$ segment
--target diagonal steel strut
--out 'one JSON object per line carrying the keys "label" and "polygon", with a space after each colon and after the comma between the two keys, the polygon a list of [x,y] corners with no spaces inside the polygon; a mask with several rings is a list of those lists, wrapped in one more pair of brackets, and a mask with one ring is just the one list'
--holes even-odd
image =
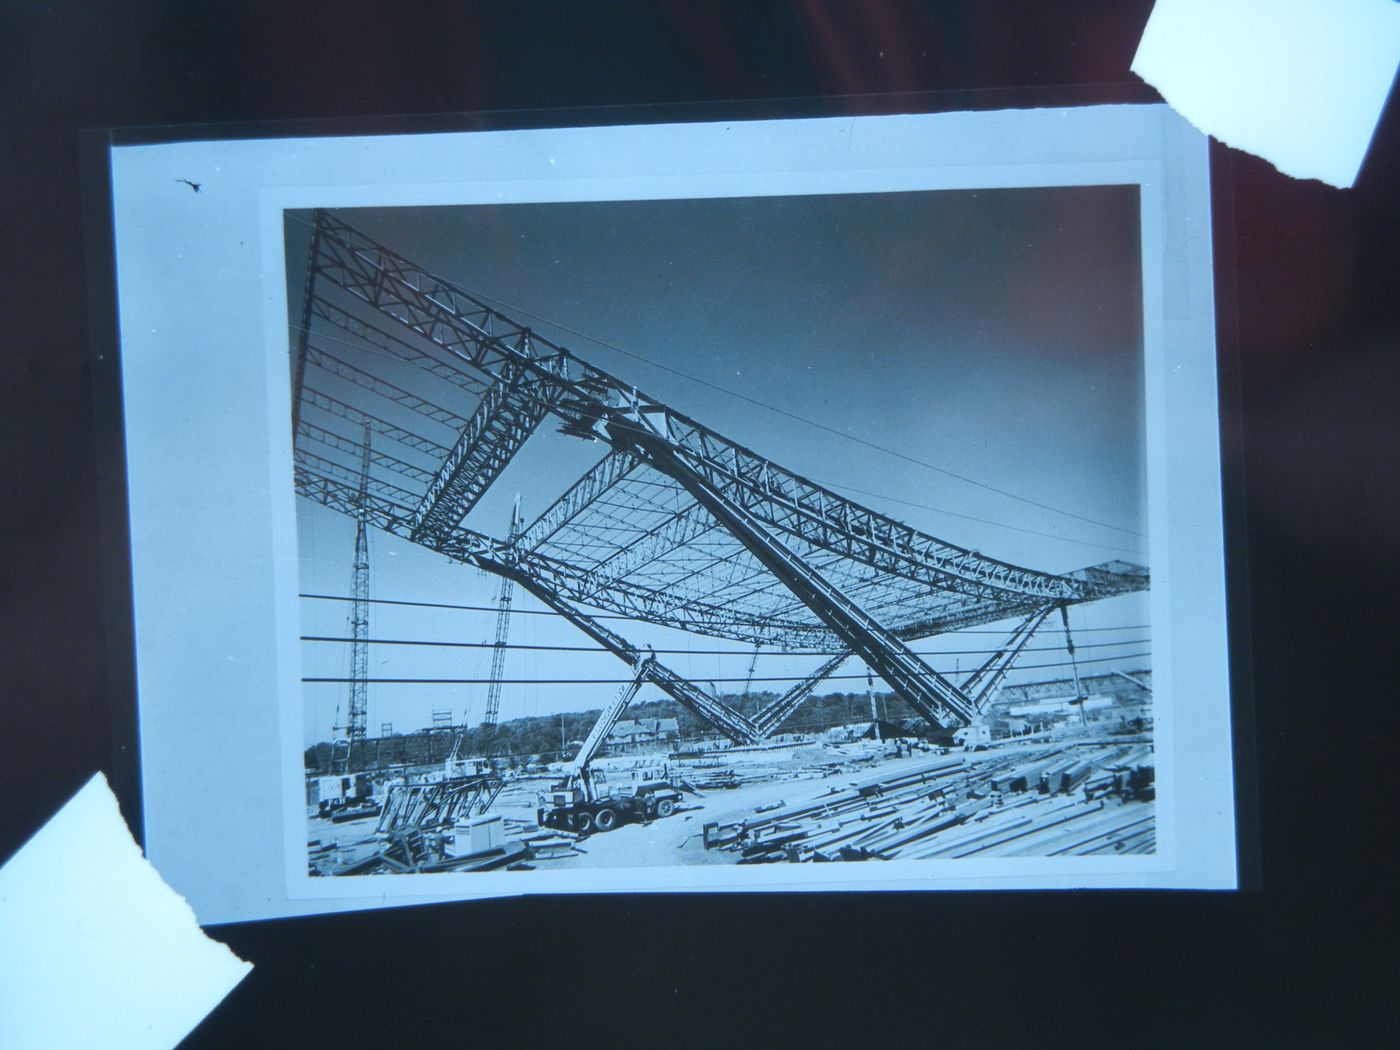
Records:
{"label": "diagonal steel strut", "polygon": [[549,587],[538,577],[509,565],[478,557],[477,564],[510,578],[622,660],[634,666],[651,682],[737,744],[757,743],[762,738],[751,721],[665,666],[649,652],[638,648]]}
{"label": "diagonal steel strut", "polygon": [[626,423],[613,423],[609,430],[615,446],[635,448],[652,466],[676,480],[799,599],[899,695],[930,722],[948,728],[970,723],[976,715],[975,705],[960,688],[925,664],[899,639],[768,531],[757,517],[729,497],[683,457],[662,431],[652,429],[651,414],[639,413]]}
{"label": "diagonal steel strut", "polygon": [[454,446],[443,460],[414,514],[410,529],[413,535],[458,524],[492,484],[539,425],[549,410],[549,402],[530,390],[522,369],[509,364],[485,393],[480,404],[461,432]]}
{"label": "diagonal steel strut", "polygon": [[1055,605],[1048,605],[1029,616],[1013,631],[1004,645],[961,683],[962,690],[970,696],[978,713],[982,713],[1011,666],[1048,615],[1055,610]]}
{"label": "diagonal steel strut", "polygon": [[753,720],[757,731],[765,738],[772,735],[797,709],[807,699],[817,686],[836,670],[852,654],[848,651],[838,654],[826,662],[811,675],[799,682],[771,704],[756,714]]}
{"label": "diagonal steel strut", "polygon": [[[978,713],[984,711],[988,702],[1016,659],[1039,627],[1056,606],[1048,605],[1031,615],[1017,626],[1008,639],[984,664],[970,673],[958,687],[967,694]],[[853,653],[845,651],[833,657],[754,717],[754,725],[764,737],[770,736],[795,712],[820,683],[833,673]]]}

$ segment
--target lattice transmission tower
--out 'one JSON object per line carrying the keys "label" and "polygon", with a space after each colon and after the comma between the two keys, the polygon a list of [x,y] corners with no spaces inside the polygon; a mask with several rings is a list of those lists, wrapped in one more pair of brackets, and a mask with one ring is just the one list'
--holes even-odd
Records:
{"label": "lattice transmission tower", "polygon": [[[483,724],[488,727],[496,725],[498,721],[506,652],[508,647],[510,616],[513,597],[514,583],[510,577],[502,576],[500,580],[497,596],[497,610],[496,629],[486,704]],[[519,536],[523,526],[520,509],[520,497],[517,493],[513,509],[508,543],[514,543]]]}
{"label": "lattice transmission tower", "polygon": [[359,486],[360,508],[356,515],[355,553],[352,572],[351,605],[351,678],[345,725],[336,727],[344,730],[344,747],[340,751],[340,772],[348,771],[354,744],[367,738],[368,684],[369,587],[368,519],[366,505],[371,457],[371,429],[367,420],[364,425],[360,465],[360,481]]}

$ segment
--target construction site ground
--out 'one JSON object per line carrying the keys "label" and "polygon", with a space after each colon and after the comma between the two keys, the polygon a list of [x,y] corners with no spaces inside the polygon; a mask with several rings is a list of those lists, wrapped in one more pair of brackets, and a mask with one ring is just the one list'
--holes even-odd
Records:
{"label": "construction site ground", "polygon": [[[950,788],[955,780],[944,771],[956,771],[959,784],[976,781],[979,769],[1003,769],[1034,760],[1053,745],[1043,740],[999,744],[984,751],[917,749],[894,756],[890,745],[870,741],[836,747],[818,746],[713,756],[703,763],[670,763],[678,778],[699,786],[700,794],[688,794],[672,816],[572,839],[572,848],[539,851],[527,858],[529,866],[546,870],[739,863],[746,855],[740,848],[705,848],[704,827],[711,823],[724,827],[782,820],[826,799],[851,799],[855,785],[877,780],[882,783],[921,782],[924,776],[941,777]],[[1113,809],[1103,814],[1089,812],[1084,789],[1058,796],[1038,794],[1033,789],[992,799],[990,812],[978,812],[976,820],[1010,827],[1014,839],[1018,807],[1020,823],[1045,838],[1042,828],[1070,820],[1114,831],[1125,824],[1151,829],[1151,802],[1129,802],[1130,812],[1118,798],[1094,805]],[[338,823],[307,814],[312,869],[327,873],[373,854],[383,846],[385,837],[376,835],[376,817]],[[549,788],[553,777],[522,777],[508,783],[490,810],[504,817],[507,840],[528,837],[536,829],[536,794]],[[1083,741],[1055,745],[1063,757],[1092,752]],[[903,827],[908,804],[886,823],[895,828]],[[702,786],[708,781],[737,783],[733,787]],[[922,786],[906,797],[920,799],[927,793]],[[793,828],[793,823],[779,823],[778,830]]]}

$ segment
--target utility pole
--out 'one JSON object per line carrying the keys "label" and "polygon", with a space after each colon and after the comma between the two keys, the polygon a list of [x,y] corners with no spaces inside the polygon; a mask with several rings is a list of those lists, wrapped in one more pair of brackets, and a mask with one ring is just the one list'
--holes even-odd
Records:
{"label": "utility pole", "polygon": [[867,694],[871,713],[874,738],[878,743],[882,740],[876,703],[873,687],[873,674],[867,667]]}

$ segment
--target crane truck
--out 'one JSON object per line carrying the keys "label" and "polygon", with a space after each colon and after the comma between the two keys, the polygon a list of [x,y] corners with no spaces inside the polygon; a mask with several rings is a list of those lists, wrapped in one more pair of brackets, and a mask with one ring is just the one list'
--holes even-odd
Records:
{"label": "crane truck", "polygon": [[595,723],[579,751],[565,769],[563,778],[552,786],[548,793],[540,797],[537,818],[539,825],[584,834],[609,831],[624,823],[645,821],[670,816],[681,799],[681,793],[670,782],[663,768],[635,770],[633,783],[625,790],[610,791],[596,778],[590,764],[616,724],[620,716],[645,681],[653,658],[649,655],[638,659],[633,679],[624,686]]}

